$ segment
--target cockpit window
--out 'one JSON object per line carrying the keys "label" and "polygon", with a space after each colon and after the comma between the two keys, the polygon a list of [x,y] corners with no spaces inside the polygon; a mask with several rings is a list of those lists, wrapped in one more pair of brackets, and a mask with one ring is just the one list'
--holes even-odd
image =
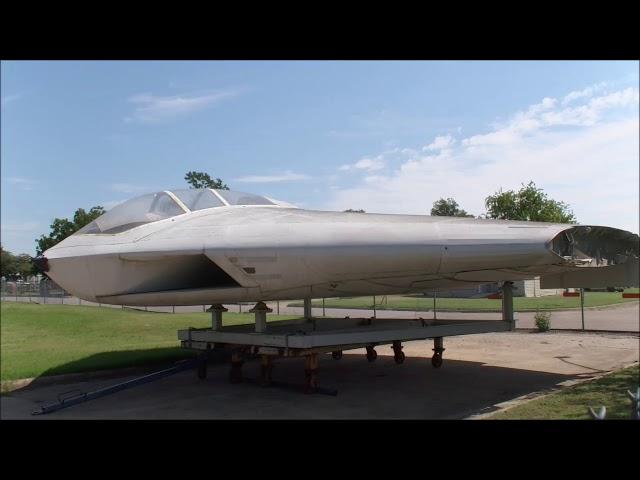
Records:
{"label": "cockpit window", "polygon": [[113,234],[122,232],[143,224],[165,219],[185,213],[184,209],[169,195],[165,192],[159,192],[157,193],[144,195],[124,202],[116,206],[81,229],[76,233],[81,234]]}
{"label": "cockpit window", "polygon": [[223,190],[215,190],[231,205],[274,205],[274,203],[264,197],[252,194],[235,191]]}
{"label": "cockpit window", "polygon": [[223,202],[209,189],[185,189],[183,190],[175,190],[171,191],[192,211],[195,211],[210,208],[224,206]]}
{"label": "cockpit window", "polygon": [[[170,194],[165,191],[141,196],[124,202],[114,207],[101,216],[78,231],[77,234],[113,234],[126,231],[137,226],[169,218],[192,211],[225,206],[218,196],[210,189],[181,189],[171,191]],[[277,205],[265,197],[248,193],[224,190],[214,190],[230,205]],[[184,209],[180,202],[188,209]],[[179,199],[178,203],[173,196]]]}

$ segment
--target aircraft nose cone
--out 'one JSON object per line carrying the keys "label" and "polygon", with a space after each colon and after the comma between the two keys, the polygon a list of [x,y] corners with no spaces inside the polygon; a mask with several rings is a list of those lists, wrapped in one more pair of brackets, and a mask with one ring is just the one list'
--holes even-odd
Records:
{"label": "aircraft nose cone", "polygon": [[48,259],[43,256],[39,256],[32,259],[33,264],[35,265],[37,269],[44,273],[45,272],[49,271],[49,266]]}

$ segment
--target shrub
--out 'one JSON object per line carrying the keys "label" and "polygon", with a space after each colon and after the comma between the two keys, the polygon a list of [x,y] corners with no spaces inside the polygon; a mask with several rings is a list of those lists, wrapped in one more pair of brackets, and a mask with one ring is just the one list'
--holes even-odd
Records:
{"label": "shrub", "polygon": [[548,331],[550,327],[550,320],[551,314],[548,312],[537,312],[534,317],[536,326],[540,332]]}

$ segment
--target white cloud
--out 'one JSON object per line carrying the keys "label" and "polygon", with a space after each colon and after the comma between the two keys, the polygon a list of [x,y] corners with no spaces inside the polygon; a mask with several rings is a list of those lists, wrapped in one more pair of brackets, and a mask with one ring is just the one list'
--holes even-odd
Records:
{"label": "white cloud", "polygon": [[[465,210],[477,215],[485,212],[484,199],[499,189],[516,189],[531,179],[554,199],[569,203],[580,222],[611,226],[639,232],[639,150],[638,89],[630,88],[610,93],[573,96],[570,107],[550,97],[516,114],[505,125],[498,125],[490,132],[465,138],[450,148],[432,149],[406,157],[391,172],[373,177],[365,171],[356,185],[350,188],[330,191],[330,200],[324,207],[335,210],[342,210],[358,204],[369,212],[428,214],[434,201],[442,197],[454,197]],[[444,139],[431,144],[445,145]]]}
{"label": "white cloud", "polygon": [[237,96],[241,91],[237,89],[226,89],[200,96],[192,95],[160,96],[155,96],[151,94],[138,94],[128,98],[129,102],[137,105],[131,116],[125,117],[125,122],[158,123],[169,120],[211,107],[223,100]]}
{"label": "white cloud", "polygon": [[348,164],[340,166],[339,170],[343,171],[358,170],[371,171],[380,170],[386,166],[382,154],[374,158],[364,158],[358,161],[353,164]]}
{"label": "white cloud", "polygon": [[601,91],[608,86],[608,82],[602,82],[597,84],[590,86],[582,90],[574,91],[571,92],[564,97],[562,101],[562,105],[566,105],[576,100],[586,97],[591,97],[595,93]]}
{"label": "white cloud", "polygon": [[34,187],[38,184],[37,180],[19,177],[9,177],[7,179],[8,183],[14,185],[22,190],[26,191],[30,191],[34,189]]}
{"label": "white cloud", "polygon": [[297,181],[310,179],[311,177],[307,175],[303,174],[299,174],[289,171],[285,172],[285,173],[277,175],[254,175],[241,177],[233,180],[237,182],[250,183],[273,183],[280,182]]}
{"label": "white cloud", "polygon": [[[444,136],[437,136],[432,143],[424,147],[423,146],[423,151],[430,151],[441,150],[449,147],[453,145],[455,141],[451,135]],[[403,150],[408,150],[407,148]]]}

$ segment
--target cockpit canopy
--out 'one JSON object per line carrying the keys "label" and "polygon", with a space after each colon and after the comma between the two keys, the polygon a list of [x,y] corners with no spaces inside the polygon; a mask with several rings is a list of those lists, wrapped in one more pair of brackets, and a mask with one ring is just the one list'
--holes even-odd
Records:
{"label": "cockpit canopy", "polygon": [[274,201],[255,194],[226,190],[204,189],[179,189],[181,190],[164,191],[140,196],[126,201],[116,206],[81,229],[75,234],[116,234],[141,225],[204,209],[240,205],[277,205]]}

